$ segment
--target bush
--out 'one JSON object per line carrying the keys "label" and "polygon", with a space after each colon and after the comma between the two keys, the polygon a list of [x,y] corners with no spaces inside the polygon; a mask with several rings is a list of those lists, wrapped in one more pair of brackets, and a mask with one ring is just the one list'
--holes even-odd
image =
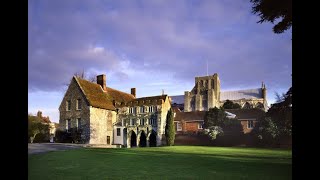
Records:
{"label": "bush", "polygon": [[72,141],[71,133],[64,131],[60,130],[56,130],[56,134],[55,136],[56,142],[61,143],[71,143]]}
{"label": "bush", "polygon": [[49,134],[40,133],[36,135],[33,141],[33,143],[46,143],[50,141],[50,139]]}

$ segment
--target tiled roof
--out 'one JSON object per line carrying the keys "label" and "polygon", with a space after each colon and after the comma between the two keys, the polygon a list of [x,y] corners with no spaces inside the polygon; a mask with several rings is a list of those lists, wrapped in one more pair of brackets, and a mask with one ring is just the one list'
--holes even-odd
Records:
{"label": "tiled roof", "polygon": [[175,96],[170,96],[171,100],[171,104],[175,104],[173,103],[180,104],[184,104],[184,95],[177,95]]}
{"label": "tiled roof", "polygon": [[94,107],[103,108],[101,109],[115,110],[115,108],[112,101],[114,100],[118,102],[127,102],[135,98],[134,97],[133,95],[122,92],[108,87],[106,92],[103,91],[100,85],[80,78],[74,77],[83,91],[90,105]]}
{"label": "tiled roof", "polygon": [[221,91],[220,100],[221,101],[227,100],[227,99],[231,100],[248,99],[253,99],[262,98],[262,90],[261,88],[258,88],[254,89],[241,90],[235,91]]}
{"label": "tiled roof", "polygon": [[175,117],[174,120],[175,121],[179,121],[183,120],[185,121],[200,120],[204,120],[205,112],[207,111],[194,111],[190,112],[177,112]]}
{"label": "tiled roof", "polygon": [[143,101],[152,100],[156,100],[161,99],[165,101],[165,100],[167,96],[168,95],[158,95],[160,96],[155,96],[143,97],[134,99],[134,100]]}
{"label": "tiled roof", "polygon": [[225,111],[230,113],[235,114],[237,119],[257,119],[257,120],[265,115],[265,111],[262,110],[258,108],[255,108],[251,109],[226,109]]}

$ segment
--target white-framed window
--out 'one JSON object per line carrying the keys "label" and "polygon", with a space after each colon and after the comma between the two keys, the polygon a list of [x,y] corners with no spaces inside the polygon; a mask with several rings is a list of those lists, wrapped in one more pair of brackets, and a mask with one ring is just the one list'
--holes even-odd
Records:
{"label": "white-framed window", "polygon": [[149,108],[148,106],[149,112],[153,112],[153,106],[149,106]]}
{"label": "white-framed window", "polygon": [[119,128],[117,128],[117,136],[121,136],[121,129]]}
{"label": "white-framed window", "polygon": [[71,102],[72,101],[68,100],[66,102],[66,111],[70,111],[71,109]]}
{"label": "white-framed window", "polygon": [[76,125],[77,129],[81,129],[81,118],[77,118],[76,123]]}
{"label": "white-framed window", "polygon": [[141,119],[140,120],[140,125],[144,125],[145,123],[145,119],[143,118]]}
{"label": "white-framed window", "polygon": [[254,127],[254,125],[253,120],[248,120],[248,124],[247,122],[248,126],[248,129],[250,129]]}
{"label": "white-framed window", "polygon": [[68,131],[71,127],[71,121],[72,120],[68,119],[66,121],[66,131]]}
{"label": "white-framed window", "polygon": [[177,122],[177,131],[182,131],[182,127],[180,122]]}
{"label": "white-framed window", "polygon": [[77,110],[81,110],[82,106],[81,108],[81,99],[77,99],[76,108]]}
{"label": "white-framed window", "polygon": [[144,107],[142,105],[140,108],[140,113],[144,113]]}
{"label": "white-framed window", "polygon": [[198,125],[198,129],[203,129],[203,126],[204,122],[199,122]]}

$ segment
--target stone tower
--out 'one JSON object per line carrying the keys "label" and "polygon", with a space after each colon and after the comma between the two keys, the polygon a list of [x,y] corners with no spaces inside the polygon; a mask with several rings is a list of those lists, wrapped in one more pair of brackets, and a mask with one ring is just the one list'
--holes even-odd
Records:
{"label": "stone tower", "polygon": [[220,82],[217,72],[213,75],[200,77],[195,77],[195,85],[191,91],[185,91],[184,98],[185,102],[184,103],[184,110],[185,112],[194,111],[207,111],[209,108],[218,107],[220,106]]}

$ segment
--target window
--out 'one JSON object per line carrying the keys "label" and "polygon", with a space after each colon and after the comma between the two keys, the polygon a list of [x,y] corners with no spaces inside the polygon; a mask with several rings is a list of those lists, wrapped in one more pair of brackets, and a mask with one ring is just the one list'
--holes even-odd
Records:
{"label": "window", "polygon": [[68,119],[66,121],[66,127],[67,133],[68,131],[71,127],[71,121],[72,120]]}
{"label": "window", "polygon": [[130,125],[135,125],[135,123],[134,119],[130,119]]}
{"label": "window", "polygon": [[204,122],[200,122],[198,125],[198,129],[203,129],[203,126]]}
{"label": "window", "polygon": [[157,106],[154,106],[153,111],[156,112],[157,112]]}
{"label": "window", "polygon": [[144,119],[140,119],[140,125],[144,125],[145,124],[145,120]]}
{"label": "window", "polygon": [[119,128],[117,128],[117,136],[121,136],[121,129]]}
{"label": "window", "polygon": [[153,106],[149,106],[149,112],[153,112]]}
{"label": "window", "polygon": [[144,107],[142,105],[140,108],[140,113],[144,113]]}
{"label": "window", "polygon": [[181,123],[179,122],[177,122],[177,131],[182,131]]}
{"label": "window", "polygon": [[110,136],[107,136],[107,143],[109,146],[110,142]]}
{"label": "window", "polygon": [[76,124],[77,128],[77,129],[81,129],[81,118],[77,118],[77,119],[76,123],[78,124]]}
{"label": "window", "polygon": [[137,112],[137,107],[134,107],[133,112],[135,115]]}
{"label": "window", "polygon": [[81,99],[77,99],[76,109],[79,110],[81,110]]}
{"label": "window", "polygon": [[69,111],[71,110],[71,101],[69,100],[67,101],[66,102],[66,110]]}
{"label": "window", "polygon": [[249,129],[253,128],[254,124],[253,126],[253,122],[254,121],[250,120],[248,122],[248,128],[251,128]]}

